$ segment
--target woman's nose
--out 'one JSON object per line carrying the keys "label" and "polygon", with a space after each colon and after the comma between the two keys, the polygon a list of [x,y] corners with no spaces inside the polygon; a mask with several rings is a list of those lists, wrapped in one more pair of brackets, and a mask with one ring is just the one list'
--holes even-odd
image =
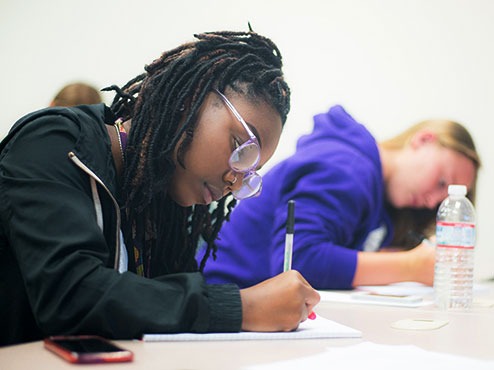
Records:
{"label": "woman's nose", "polygon": [[225,175],[223,181],[227,184],[227,188],[225,189],[225,193],[229,193],[229,192],[237,190],[241,188],[243,180],[243,174],[235,172],[230,170]]}

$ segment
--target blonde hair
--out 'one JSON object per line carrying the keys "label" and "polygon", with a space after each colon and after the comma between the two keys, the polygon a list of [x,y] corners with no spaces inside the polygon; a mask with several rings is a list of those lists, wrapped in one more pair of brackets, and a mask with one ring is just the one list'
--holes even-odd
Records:
{"label": "blonde hair", "polygon": [[67,107],[85,104],[97,104],[102,102],[101,96],[98,90],[90,85],[80,82],[67,85],[60,90],[56,95],[50,105],[51,106],[62,106]]}
{"label": "blonde hair", "polygon": [[[411,140],[418,132],[426,130],[435,134],[438,144],[446,148],[451,149],[465,156],[472,161],[475,167],[475,177],[467,196],[475,204],[477,177],[478,171],[481,166],[481,161],[472,137],[466,128],[459,123],[448,120],[425,120],[410,127],[403,132],[387,140],[380,142],[381,147],[387,149],[400,149],[410,144]],[[431,210],[419,209],[394,209],[390,206],[395,229],[393,244],[397,246],[403,246],[407,244],[405,239],[411,234],[429,236],[434,233],[435,219],[437,209]]]}

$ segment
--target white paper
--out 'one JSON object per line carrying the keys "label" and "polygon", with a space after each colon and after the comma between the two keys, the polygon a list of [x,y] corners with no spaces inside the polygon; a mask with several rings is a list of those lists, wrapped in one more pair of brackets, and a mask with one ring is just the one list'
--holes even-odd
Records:
{"label": "white paper", "polygon": [[[411,282],[404,282],[402,283],[398,283],[380,286],[360,286],[352,291],[344,291],[340,292],[336,291],[319,291],[321,297],[321,301],[334,302],[340,302],[371,305],[396,306],[401,307],[419,307],[433,304],[432,296],[433,292],[433,288],[419,283]],[[420,296],[424,299],[419,302],[380,301],[362,300],[353,299],[351,294],[360,291],[372,291],[380,294],[401,295],[413,295]],[[426,299],[426,297],[430,297],[430,299]]]}
{"label": "white paper", "polygon": [[307,320],[300,324],[296,331],[288,332],[249,332],[227,333],[203,333],[205,334],[191,333],[163,334],[145,334],[142,339],[145,341],[202,341],[261,340],[290,339],[332,338],[357,338],[362,336],[361,332],[352,328],[324,318],[317,314],[316,320]]}
{"label": "white paper", "polygon": [[412,345],[381,345],[368,342],[364,342],[355,345],[344,347],[330,347],[320,354],[266,364],[244,367],[243,370],[293,370],[308,369],[313,370],[346,369],[385,370],[415,370],[420,369],[463,370],[467,369],[484,370],[494,370],[494,361],[473,359],[466,357],[428,351]]}
{"label": "white paper", "polygon": [[[411,308],[425,306],[434,304],[433,298],[434,292],[433,287],[416,282],[401,282],[387,285],[371,286],[359,286],[355,289],[351,291],[330,291],[320,290],[321,301],[332,302],[340,302],[356,304],[379,305],[388,306],[407,307]],[[414,302],[410,303],[404,302],[394,302],[361,300],[353,299],[351,295],[353,292],[370,291],[380,294],[397,295],[407,295],[422,296],[423,302]],[[488,291],[488,286],[475,283],[473,289],[474,292],[473,307],[494,307],[494,300],[490,299],[482,299],[481,294]]]}

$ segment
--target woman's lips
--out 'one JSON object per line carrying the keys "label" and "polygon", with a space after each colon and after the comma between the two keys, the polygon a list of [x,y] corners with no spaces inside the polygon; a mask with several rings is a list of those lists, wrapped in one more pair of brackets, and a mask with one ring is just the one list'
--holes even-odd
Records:
{"label": "woman's lips", "polygon": [[213,196],[210,190],[206,184],[204,187],[204,189],[203,196],[205,204],[210,204],[212,202]]}
{"label": "woman's lips", "polygon": [[206,183],[204,185],[204,198],[205,204],[209,204],[213,201],[217,201],[217,200],[221,199],[222,195],[218,192],[217,192],[215,188]]}

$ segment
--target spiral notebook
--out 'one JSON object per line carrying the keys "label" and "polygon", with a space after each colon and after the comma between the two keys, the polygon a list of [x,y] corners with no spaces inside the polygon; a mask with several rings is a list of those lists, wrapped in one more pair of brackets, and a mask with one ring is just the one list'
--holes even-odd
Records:
{"label": "spiral notebook", "polygon": [[316,319],[312,320],[307,320],[300,324],[297,330],[289,332],[249,332],[227,333],[188,333],[166,334],[144,334],[141,340],[150,342],[153,341],[221,341],[244,340],[270,340],[293,339],[335,338],[357,338],[362,336],[361,332],[355,329],[327,319],[317,315]]}

